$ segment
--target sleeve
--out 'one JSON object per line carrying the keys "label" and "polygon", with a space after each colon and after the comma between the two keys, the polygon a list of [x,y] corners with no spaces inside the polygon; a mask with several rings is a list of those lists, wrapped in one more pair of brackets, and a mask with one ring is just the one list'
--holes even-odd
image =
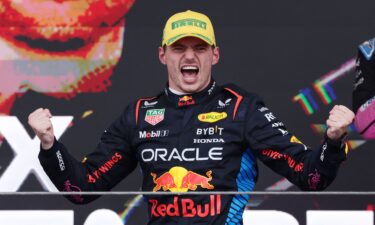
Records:
{"label": "sleeve", "polygon": [[[44,170],[59,191],[73,192],[88,191],[106,191],[112,188],[135,169],[137,165],[137,160],[131,146],[131,136],[132,124],[129,112],[129,106],[124,113],[105,130],[95,150],[84,158],[81,163],[69,154],[65,146],[61,143],[55,140],[52,148],[46,151],[42,149],[39,154],[39,160]],[[66,196],[68,199],[77,204],[83,204],[89,202],[100,196],[88,195],[77,195]]]}
{"label": "sleeve", "polygon": [[375,97],[375,57],[373,57],[373,54],[375,46],[373,46],[375,39],[373,39],[360,45],[357,57],[356,70],[356,76],[354,85],[353,96],[353,110],[356,114],[355,121],[355,125],[359,133],[366,139],[375,139],[375,105],[374,101]]}
{"label": "sleeve", "polygon": [[250,110],[247,116],[245,135],[248,144],[258,158],[267,166],[277,173],[285,177],[291,182],[303,190],[310,190],[312,191],[325,189],[333,180],[336,176],[339,166],[346,158],[347,146],[340,141],[335,141],[329,140],[326,136],[319,149],[313,150],[298,140],[297,137],[288,132],[283,122],[279,121],[275,116],[264,104],[260,98],[256,97],[250,105]]}
{"label": "sleeve", "polygon": [[[360,46],[357,56],[356,65],[356,75],[354,83],[353,96],[353,112],[357,112],[361,105],[365,104],[364,103],[375,95],[375,57],[372,56],[375,46],[369,50],[370,49],[369,45],[365,43]],[[375,42],[375,38],[371,41]]]}

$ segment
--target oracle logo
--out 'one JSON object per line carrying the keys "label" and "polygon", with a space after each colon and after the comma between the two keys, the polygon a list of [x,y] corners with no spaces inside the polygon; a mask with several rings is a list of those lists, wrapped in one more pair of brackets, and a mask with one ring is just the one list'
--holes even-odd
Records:
{"label": "oracle logo", "polygon": [[170,161],[174,160],[183,161],[197,161],[218,160],[222,160],[222,155],[223,147],[213,147],[206,151],[202,150],[201,152],[199,148],[186,148],[180,151],[176,148],[169,150],[164,148],[148,149],[143,149],[141,152],[141,157],[144,162],[157,161]]}

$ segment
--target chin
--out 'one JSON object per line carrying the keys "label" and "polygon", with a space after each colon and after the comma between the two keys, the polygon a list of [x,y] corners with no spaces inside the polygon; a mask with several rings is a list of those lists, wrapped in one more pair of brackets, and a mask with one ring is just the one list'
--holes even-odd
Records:
{"label": "chin", "polygon": [[186,84],[182,86],[181,87],[182,92],[187,93],[193,93],[198,92],[196,91],[200,88],[195,84],[189,85],[190,84]]}

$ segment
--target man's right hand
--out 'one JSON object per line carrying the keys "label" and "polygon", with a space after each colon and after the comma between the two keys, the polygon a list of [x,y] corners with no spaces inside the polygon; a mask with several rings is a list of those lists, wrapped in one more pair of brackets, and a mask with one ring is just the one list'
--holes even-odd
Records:
{"label": "man's right hand", "polygon": [[31,127],[40,140],[41,141],[42,149],[46,150],[50,149],[53,145],[54,141],[54,133],[52,124],[50,119],[52,115],[48,109],[39,108],[30,114],[28,118],[28,123]]}

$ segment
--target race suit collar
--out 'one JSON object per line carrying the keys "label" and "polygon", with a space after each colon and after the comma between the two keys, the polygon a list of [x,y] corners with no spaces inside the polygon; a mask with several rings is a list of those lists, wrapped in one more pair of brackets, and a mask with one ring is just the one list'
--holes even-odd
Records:
{"label": "race suit collar", "polygon": [[214,95],[212,94],[218,90],[215,80],[211,79],[211,81],[209,85],[203,90],[197,93],[192,94],[180,95],[174,94],[169,88],[168,83],[165,90],[164,90],[168,100],[178,107],[184,107],[201,103],[209,99]]}

